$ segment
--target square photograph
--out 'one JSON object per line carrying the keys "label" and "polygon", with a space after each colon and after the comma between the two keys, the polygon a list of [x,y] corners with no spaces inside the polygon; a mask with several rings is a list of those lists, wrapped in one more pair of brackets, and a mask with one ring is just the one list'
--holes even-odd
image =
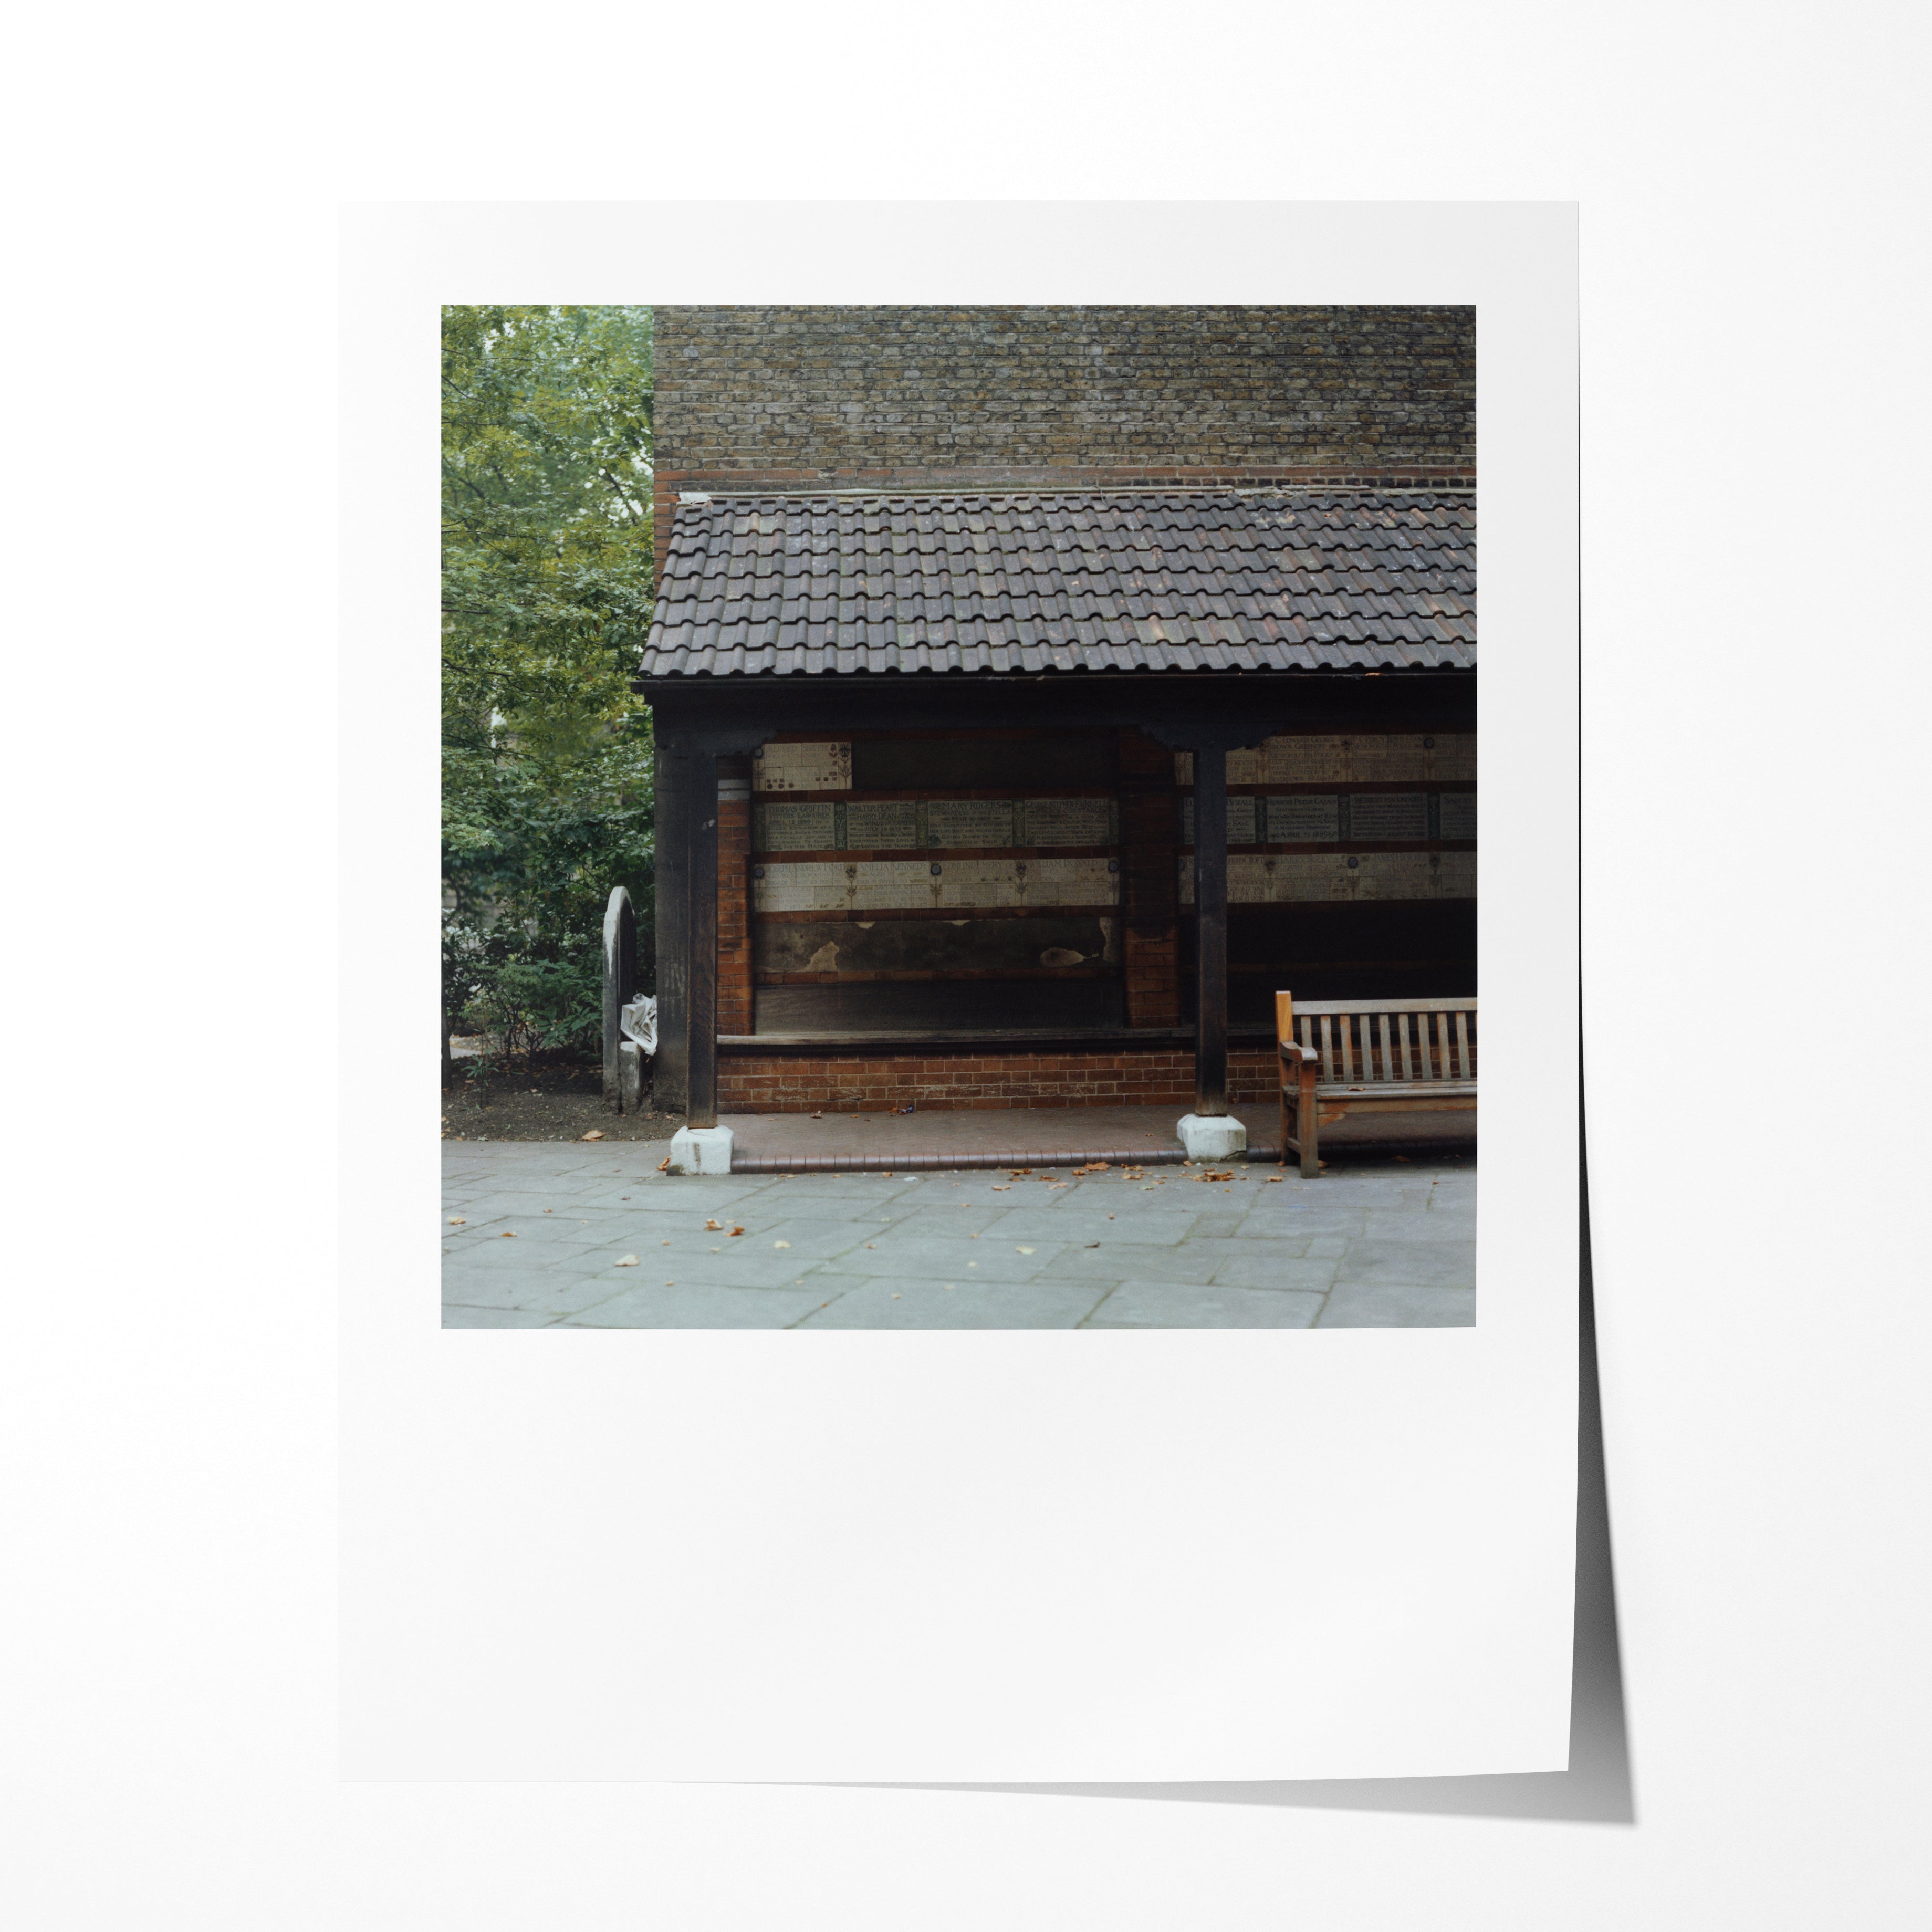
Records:
{"label": "square photograph", "polygon": [[1469,306],[451,306],[442,311],[442,1322],[445,1328],[964,1329],[1456,1327],[1476,1322],[1477,968],[1474,308]]}

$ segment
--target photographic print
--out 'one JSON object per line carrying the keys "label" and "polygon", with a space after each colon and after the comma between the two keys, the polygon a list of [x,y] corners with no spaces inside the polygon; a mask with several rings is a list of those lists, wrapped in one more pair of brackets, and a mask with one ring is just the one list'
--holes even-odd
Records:
{"label": "photographic print", "polygon": [[443,1324],[448,1328],[1456,1328],[1474,1322],[1477,1081],[1476,311],[1474,306],[742,306],[446,308],[443,313],[444,762]]}

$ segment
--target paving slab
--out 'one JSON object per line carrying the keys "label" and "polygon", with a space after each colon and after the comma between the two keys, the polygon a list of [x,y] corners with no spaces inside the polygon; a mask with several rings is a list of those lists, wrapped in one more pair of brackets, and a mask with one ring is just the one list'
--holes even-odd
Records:
{"label": "paving slab", "polygon": [[824,1298],[794,1288],[765,1288],[680,1281],[674,1288],[647,1283],[630,1288],[571,1316],[557,1325],[576,1329],[773,1329],[791,1326]]}
{"label": "paving slab", "polygon": [[1364,1239],[1350,1243],[1347,1252],[1334,1264],[1336,1283],[1424,1283],[1468,1288],[1475,1286],[1475,1246],[1473,1240],[1459,1238],[1438,1244],[1420,1241]]}
{"label": "paving slab", "polygon": [[525,1329],[555,1326],[560,1318],[554,1314],[532,1310],[482,1306],[470,1306],[446,1301],[442,1308],[441,1326],[446,1329],[500,1328]]}
{"label": "paving slab", "polygon": [[1401,1328],[1473,1326],[1476,1321],[1474,1290],[1423,1282],[1338,1282],[1329,1294],[1318,1325],[1324,1328]]}
{"label": "paving slab", "polygon": [[1324,1296],[1316,1292],[1289,1292],[1220,1286],[1135,1281],[1118,1286],[1082,1324],[1089,1328],[1307,1328],[1313,1326],[1323,1307]]}
{"label": "paving slab", "polygon": [[944,1280],[971,1277],[982,1281],[1028,1282],[1053,1266],[1065,1250],[1059,1246],[1043,1243],[1020,1244],[986,1237],[977,1241],[930,1239],[915,1236],[899,1239],[881,1238],[874,1249],[860,1244],[840,1258],[839,1272],[859,1276],[903,1274],[916,1278]]}
{"label": "paving slab", "polygon": [[1065,1329],[1078,1326],[1104,1292],[1100,1286],[1064,1281],[1024,1282],[926,1277],[911,1274],[886,1274],[854,1279],[824,1306],[807,1315],[797,1325],[802,1328]]}

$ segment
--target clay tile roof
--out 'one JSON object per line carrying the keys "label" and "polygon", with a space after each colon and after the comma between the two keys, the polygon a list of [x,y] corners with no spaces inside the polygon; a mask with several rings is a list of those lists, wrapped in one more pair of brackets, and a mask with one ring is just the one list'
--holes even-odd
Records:
{"label": "clay tile roof", "polygon": [[679,506],[640,670],[646,676],[928,671],[1474,669],[1475,507],[1473,494],[1190,493],[904,497],[724,496]]}

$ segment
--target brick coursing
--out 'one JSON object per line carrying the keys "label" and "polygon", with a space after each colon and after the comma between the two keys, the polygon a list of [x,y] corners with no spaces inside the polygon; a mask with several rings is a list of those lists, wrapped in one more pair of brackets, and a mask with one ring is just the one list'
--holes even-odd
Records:
{"label": "brick coursing", "polygon": [[1238,466],[1358,460],[1470,464],[1474,454],[1474,311],[1472,307],[1094,306],[1088,307],[768,306],[658,308],[656,311],[657,460],[677,470],[796,468],[828,473],[995,464],[1052,466],[1132,463]]}
{"label": "brick coursing", "polygon": [[[990,1051],[986,1054],[877,1055],[829,1054],[819,1058],[733,1052],[720,1057],[718,1104],[726,1112],[881,1112],[912,1104],[923,1111],[1039,1106],[1172,1105],[1184,1112],[1195,1100],[1193,1054],[1182,1048],[1051,1054]],[[1274,1049],[1238,1047],[1229,1053],[1230,1099],[1238,1102],[1270,1099],[1277,1090]]]}
{"label": "brick coursing", "polygon": [[662,307],[656,310],[655,427],[659,562],[680,488],[860,488],[904,493],[1083,487],[1426,488],[1472,482],[1475,458],[1475,310],[1468,306],[762,306]]}

